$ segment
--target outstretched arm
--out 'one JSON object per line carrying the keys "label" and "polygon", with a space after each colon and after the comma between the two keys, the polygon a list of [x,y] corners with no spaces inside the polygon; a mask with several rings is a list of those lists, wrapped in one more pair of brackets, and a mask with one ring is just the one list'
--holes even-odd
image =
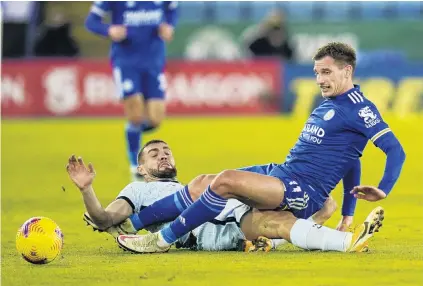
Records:
{"label": "outstretched arm", "polygon": [[378,188],[370,186],[359,186],[354,188],[351,192],[357,198],[372,201],[377,201],[386,198],[393,188],[399,177],[406,157],[405,153],[400,143],[394,134],[390,130],[374,140],[375,145],[381,149],[387,155],[384,174],[378,186]]}
{"label": "outstretched arm", "polygon": [[119,199],[113,202],[105,209],[102,206],[96,195],[92,185],[95,175],[95,171],[91,163],[86,166],[81,157],[76,158],[73,154],[69,159],[68,164],[66,168],[70,178],[74,184],[78,187],[82,195],[85,207],[92,221],[102,230],[106,229],[113,225],[119,223],[128,217],[132,212],[132,208],[128,202],[123,199]]}
{"label": "outstretched arm", "polygon": [[126,200],[122,199],[117,199],[111,203],[104,209],[95,194],[94,190],[91,186],[90,188],[85,190],[81,190],[85,207],[92,221],[97,225],[100,230],[105,230],[110,227],[114,225],[118,224],[130,216],[133,212],[132,207]]}
{"label": "outstretched arm", "polygon": [[356,198],[371,201],[377,201],[383,199],[389,194],[399,177],[405,158],[405,153],[400,143],[389,127],[387,123],[383,121],[382,117],[374,104],[365,100],[363,103],[360,103],[355,106],[356,109],[353,113],[353,118],[348,122],[352,129],[362,134],[371,141],[387,155],[384,175],[378,187],[370,186],[356,186],[351,192]]}

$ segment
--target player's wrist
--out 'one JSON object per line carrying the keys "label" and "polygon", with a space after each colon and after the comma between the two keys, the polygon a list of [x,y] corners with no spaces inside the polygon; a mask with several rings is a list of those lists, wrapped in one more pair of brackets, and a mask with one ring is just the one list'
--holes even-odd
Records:
{"label": "player's wrist", "polygon": [[381,186],[380,185],[377,189],[380,191],[381,195],[382,196],[386,197],[389,192],[390,191],[385,188]]}
{"label": "player's wrist", "polygon": [[82,193],[86,193],[93,190],[92,185],[91,183],[90,185],[82,187],[79,187],[80,192]]}

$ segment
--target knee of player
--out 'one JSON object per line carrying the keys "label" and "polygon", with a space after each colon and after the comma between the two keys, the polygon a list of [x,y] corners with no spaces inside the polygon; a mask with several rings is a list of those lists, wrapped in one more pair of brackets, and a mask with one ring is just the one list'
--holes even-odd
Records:
{"label": "knee of player", "polygon": [[224,170],[216,176],[213,180],[210,185],[210,188],[216,193],[227,198],[231,197],[231,191],[233,187],[234,187],[236,183],[235,172],[234,170]]}
{"label": "knee of player", "polygon": [[[215,175],[204,174],[197,176],[191,183],[193,186],[197,186],[201,184],[201,185],[208,184],[206,185],[210,184],[212,179],[214,179]],[[211,177],[211,181],[210,179]]]}
{"label": "knee of player", "polygon": [[191,197],[194,201],[200,197],[205,187],[203,183],[204,179],[207,175],[199,175],[193,180],[189,183],[188,187],[189,193]]}
{"label": "knee of player", "polygon": [[194,201],[199,198],[204,191],[207,186],[211,183],[215,176],[216,175],[214,175],[203,174],[198,176],[189,183],[188,187],[190,196]]}

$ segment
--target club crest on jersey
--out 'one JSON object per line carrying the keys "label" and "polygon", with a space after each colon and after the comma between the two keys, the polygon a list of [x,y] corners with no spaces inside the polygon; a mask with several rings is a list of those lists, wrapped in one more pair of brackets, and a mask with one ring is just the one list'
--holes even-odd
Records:
{"label": "club crest on jersey", "polygon": [[329,121],[330,120],[334,117],[335,113],[334,109],[329,110],[326,114],[325,114],[323,118],[325,121]]}
{"label": "club crest on jersey", "polygon": [[377,116],[377,115],[373,113],[373,112],[368,105],[365,107],[360,109],[358,113],[359,116],[364,120],[366,128],[370,128],[374,126],[380,122],[380,120]]}

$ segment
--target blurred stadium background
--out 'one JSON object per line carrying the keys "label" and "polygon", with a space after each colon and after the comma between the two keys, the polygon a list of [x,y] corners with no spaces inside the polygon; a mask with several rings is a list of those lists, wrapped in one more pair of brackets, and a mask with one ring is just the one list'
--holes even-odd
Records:
{"label": "blurred stadium background", "polygon": [[[92,2],[74,2],[2,1],[2,83],[1,87],[2,139],[2,285],[74,285],[81,282],[90,285],[134,285],[135,281],[144,285],[185,285],[190,284],[215,285],[223,281],[229,285],[242,285],[280,283],[281,275],[301,285],[422,285],[423,251],[421,222],[423,218],[423,43],[423,2],[240,2],[180,2],[180,17],[173,42],[168,45],[168,62],[166,73],[168,82],[167,101],[168,117],[157,131],[144,137],[144,141],[158,137],[169,142],[176,157],[180,181],[187,182],[198,173],[211,173],[247,165],[282,161],[295,141],[308,114],[322,100],[313,76],[311,56],[320,45],[334,40],[348,42],[359,51],[356,81],[384,115],[404,146],[407,156],[404,171],[390,198],[381,203],[387,210],[386,225],[374,242],[374,253],[360,257],[334,254],[305,253],[289,247],[284,252],[251,256],[240,254],[188,254],[182,251],[164,256],[129,256],[123,253],[106,237],[84,231],[81,218],[83,206],[80,196],[67,179],[64,167],[68,156],[73,153],[93,162],[97,172],[95,187],[102,204],[106,206],[129,180],[125,149],[123,111],[117,100],[108,57],[109,42],[87,32],[83,24]],[[65,233],[64,257],[45,268],[30,267],[15,254],[14,237],[17,227],[30,216],[46,215],[57,221]],[[384,169],[384,154],[369,144],[363,159],[363,183],[377,185]],[[359,202],[355,221],[362,220],[375,204]],[[276,47],[264,47],[257,44],[262,37],[269,37]],[[333,195],[341,206],[342,189],[339,185]],[[327,225],[335,226],[340,217],[338,213]],[[327,265],[336,266],[336,271],[329,273]],[[268,53],[266,49],[281,51]]]}

